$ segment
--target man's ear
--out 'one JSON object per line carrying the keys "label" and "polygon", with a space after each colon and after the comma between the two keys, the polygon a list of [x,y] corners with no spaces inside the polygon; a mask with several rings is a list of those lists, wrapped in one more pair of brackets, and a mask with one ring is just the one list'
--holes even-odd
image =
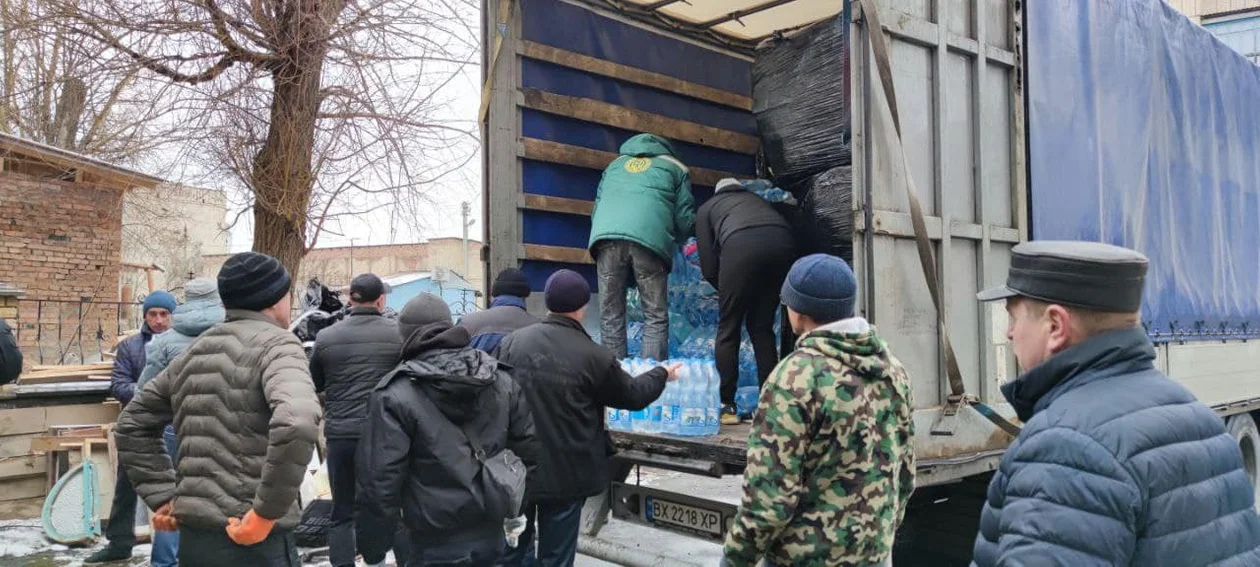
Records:
{"label": "man's ear", "polygon": [[1046,323],[1049,327],[1047,345],[1051,353],[1058,353],[1072,345],[1075,339],[1071,312],[1063,306],[1051,304],[1047,307],[1044,315]]}

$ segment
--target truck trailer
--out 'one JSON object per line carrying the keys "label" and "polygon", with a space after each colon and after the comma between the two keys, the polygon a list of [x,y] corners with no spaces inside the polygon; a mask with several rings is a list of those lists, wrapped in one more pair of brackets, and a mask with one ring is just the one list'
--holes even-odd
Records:
{"label": "truck trailer", "polygon": [[[811,25],[843,25],[849,42],[846,84],[851,135],[854,269],[859,279],[859,312],[877,326],[913,379],[917,492],[903,532],[915,529],[915,514],[955,513],[958,535],[973,530],[985,481],[1018,429],[998,387],[1017,376],[1003,306],[977,303],[976,292],[1005,281],[1011,247],[1030,238],[1099,240],[1139,249],[1152,259],[1142,319],[1157,348],[1159,367],[1219,413],[1238,440],[1253,481],[1260,441],[1255,422],[1260,392],[1260,190],[1260,70],[1159,0],[1063,0],[1029,3],[1016,0],[689,0],[484,0],[483,183],[487,280],[504,267],[520,267],[537,292],[554,269],[573,268],[595,284],[593,262],[586,248],[595,188],[621,142],[636,132],[650,132],[672,140],[690,170],[697,201],[707,199],[719,178],[765,176],[753,106],[751,69],[758,42]],[[736,507],[621,480],[587,506],[586,534],[596,534],[610,508],[615,517],[719,540]],[[704,439],[614,431],[622,474],[639,465],[716,477],[743,472],[748,427],[735,425]],[[599,329],[595,299],[586,326]],[[544,311],[537,293],[529,308]]]}

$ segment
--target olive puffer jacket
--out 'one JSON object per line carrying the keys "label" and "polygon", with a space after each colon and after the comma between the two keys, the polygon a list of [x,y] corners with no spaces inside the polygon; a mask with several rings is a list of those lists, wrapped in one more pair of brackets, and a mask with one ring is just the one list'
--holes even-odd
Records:
{"label": "olive puffer jacket", "polygon": [[[278,529],[290,529],[299,522],[298,491],[316,441],[321,412],[302,346],[296,337],[261,312],[227,310],[227,321],[206,331],[161,373],[145,385],[119,417],[116,434],[119,457],[137,493],[154,510],[175,498],[174,515],[182,526],[214,530],[225,526],[229,517],[240,517],[252,508],[261,517],[276,520]],[[180,441],[174,467],[163,446],[162,429],[171,422]]]}

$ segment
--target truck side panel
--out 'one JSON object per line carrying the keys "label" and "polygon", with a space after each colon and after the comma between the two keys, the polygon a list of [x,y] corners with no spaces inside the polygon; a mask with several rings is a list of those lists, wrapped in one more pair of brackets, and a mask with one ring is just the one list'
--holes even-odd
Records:
{"label": "truck side panel", "polygon": [[1029,7],[1029,86],[1032,227],[1036,238],[1100,240],[1139,249],[1151,258],[1142,316],[1156,342],[1187,342],[1260,337],[1260,158],[1260,69],[1162,2],[1063,0]]}
{"label": "truck side panel", "polygon": [[[894,2],[880,9],[890,43],[890,61],[903,131],[900,145],[875,71],[866,21],[856,21],[853,60],[855,196],[859,209],[856,262],[861,283],[863,308],[913,377],[916,414],[916,453],[924,464],[973,456],[982,470],[993,462],[979,463],[979,455],[994,455],[1010,439],[969,408],[938,422],[948,391],[937,316],[915,248],[901,147],[920,198],[935,251],[945,319],[967,392],[995,405],[1002,400],[997,385],[1013,375],[1014,365],[1005,341],[1005,312],[975,301],[977,291],[1005,280],[1011,247],[1025,236],[1021,61],[1019,50],[1019,3],[1002,0],[958,0],[917,5]],[[923,477],[925,484],[942,481],[973,470],[957,469]]]}
{"label": "truck side panel", "polygon": [[755,175],[756,124],[750,110],[751,61],[733,54],[722,53],[680,38],[667,36],[629,21],[559,0],[522,0],[514,24],[521,30],[512,53],[518,82],[510,119],[518,124],[517,145],[511,149],[519,176],[516,184],[489,184],[491,219],[514,217],[510,231],[491,226],[491,272],[519,264],[536,292],[541,290],[546,278],[557,268],[568,267],[586,275],[595,289],[594,269],[586,249],[590,228],[590,212],[603,167],[614,158],[622,141],[643,130],[671,139],[683,162],[692,168],[693,190],[699,202],[709,197],[718,175]]}

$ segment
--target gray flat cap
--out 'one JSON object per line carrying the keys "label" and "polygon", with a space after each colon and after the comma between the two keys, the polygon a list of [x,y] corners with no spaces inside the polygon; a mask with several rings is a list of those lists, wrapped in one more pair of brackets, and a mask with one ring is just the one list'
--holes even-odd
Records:
{"label": "gray flat cap", "polygon": [[1033,241],[1017,245],[1012,249],[1011,264],[1006,284],[978,293],[980,301],[995,301],[1021,296],[1056,304],[1107,312],[1135,312],[1140,310],[1144,281],[1149,262],[1145,256],[1133,250],[1103,243],[1079,241]]}

